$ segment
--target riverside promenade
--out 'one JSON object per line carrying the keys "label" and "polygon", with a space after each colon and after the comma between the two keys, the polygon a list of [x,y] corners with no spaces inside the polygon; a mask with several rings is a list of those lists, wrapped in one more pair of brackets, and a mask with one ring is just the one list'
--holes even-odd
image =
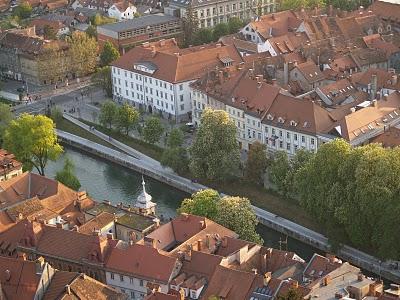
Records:
{"label": "riverside promenade", "polygon": [[[124,152],[117,151],[63,131],[57,130],[57,134],[62,141],[67,144],[101,157],[141,173],[179,189],[188,193],[193,193],[199,190],[208,188],[205,186],[191,181],[178,175],[169,168],[165,168],[157,161],[135,150],[128,146],[108,137],[108,136],[69,116],[65,116],[65,118],[109,143]],[[271,228],[323,251],[329,252],[330,248],[328,240],[325,236],[293,222],[254,206],[252,206],[261,224]],[[354,248],[344,245],[337,253],[339,257],[351,263],[376,274],[393,282],[400,283],[400,270],[395,270],[389,263],[383,262],[376,258]]]}

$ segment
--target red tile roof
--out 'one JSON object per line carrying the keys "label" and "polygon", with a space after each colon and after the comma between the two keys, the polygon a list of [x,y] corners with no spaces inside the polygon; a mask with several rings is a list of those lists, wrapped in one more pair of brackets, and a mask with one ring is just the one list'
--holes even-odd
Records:
{"label": "red tile roof", "polygon": [[371,140],[370,142],[373,143],[381,143],[383,147],[388,148],[393,148],[399,146],[400,146],[400,129],[399,129],[395,127],[391,127],[385,132],[384,132]]}
{"label": "red tile roof", "polygon": [[180,264],[177,259],[169,257],[160,253],[157,249],[148,246],[137,244],[133,244],[124,249],[117,247],[112,248],[108,259],[106,263],[106,268],[112,271],[128,274],[131,274],[137,277],[164,283],[166,283],[170,281],[172,274],[180,268]]}
{"label": "red tile roof", "polygon": [[115,217],[114,214],[113,214],[106,212],[102,212],[81,226],[79,228],[79,232],[85,234],[89,234],[89,235],[93,234],[94,229],[95,230],[100,230],[111,223],[114,222]]}
{"label": "red tile roof", "polygon": [[22,169],[22,163],[16,160],[14,155],[10,153],[9,153],[5,150],[0,148],[0,176],[4,176],[4,175],[17,170]]}

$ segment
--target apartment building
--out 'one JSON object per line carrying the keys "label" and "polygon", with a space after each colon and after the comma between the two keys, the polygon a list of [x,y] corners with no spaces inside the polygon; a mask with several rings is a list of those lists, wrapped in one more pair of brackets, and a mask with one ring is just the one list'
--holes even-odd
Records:
{"label": "apartment building", "polygon": [[97,32],[99,44],[102,45],[107,41],[111,42],[119,49],[121,53],[124,53],[132,47],[143,43],[161,39],[179,37],[182,32],[181,20],[175,17],[158,13],[160,14],[147,15],[120,22],[102,25],[97,27]]}
{"label": "apartment building", "polygon": [[112,68],[113,92],[114,96],[134,106],[142,108],[151,113],[158,113],[164,117],[178,121],[191,119],[192,109],[192,102],[190,98],[190,89],[189,85],[211,69],[227,67],[243,62],[240,54],[234,46],[228,46],[217,44],[180,49],[174,38],[153,43],[146,43],[133,49],[114,62]]}
{"label": "apartment building", "polygon": [[14,155],[0,148],[0,182],[4,181],[22,174],[22,163],[16,160]]}
{"label": "apartment building", "polygon": [[[254,76],[252,69],[231,72],[229,77],[224,77],[211,79],[206,82],[197,82],[191,85],[193,107],[197,107],[193,112],[193,120],[199,124],[203,107],[222,108],[222,103],[237,128],[237,139],[241,148],[247,150],[251,147],[251,144],[257,141],[265,144],[268,150],[272,151],[283,150],[292,155],[300,148],[315,152],[319,145],[335,137],[329,134],[329,132],[334,123],[334,119],[327,110],[311,101],[299,99],[290,96],[279,87],[266,83],[262,75]],[[211,100],[221,103],[219,106],[210,104]]]}
{"label": "apartment building", "polygon": [[191,7],[195,15],[198,19],[200,28],[209,28],[221,23],[226,23],[231,17],[237,17],[243,20],[249,20],[261,15],[270,13],[275,11],[276,7],[275,0],[258,0],[254,1],[250,0],[231,0],[219,1],[213,0],[209,1],[203,0],[171,0],[169,6],[165,10],[167,13],[175,15],[179,17],[185,17],[189,6]]}

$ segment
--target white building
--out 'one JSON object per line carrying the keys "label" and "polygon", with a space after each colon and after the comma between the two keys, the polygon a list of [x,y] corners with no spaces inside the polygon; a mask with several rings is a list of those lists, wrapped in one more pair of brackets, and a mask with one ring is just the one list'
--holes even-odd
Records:
{"label": "white building", "polygon": [[190,84],[196,80],[210,69],[217,67],[227,67],[242,61],[240,54],[233,46],[226,46],[219,44],[214,44],[203,47],[198,47],[179,49],[174,38],[153,43],[146,43],[133,49],[114,62],[112,68],[113,92],[114,98],[121,99],[136,107],[140,107],[151,113],[159,112],[164,117],[178,121],[191,119],[192,109],[192,103],[190,97]]}
{"label": "white building", "polygon": [[118,2],[113,4],[108,10],[108,16],[114,18],[119,20],[119,21],[127,19],[132,19],[134,18],[137,11],[137,9],[135,6],[128,2],[122,1],[123,2]]}
{"label": "white building", "polygon": [[218,1],[214,0],[207,1],[201,0],[190,0],[186,1],[178,0],[172,0],[164,12],[182,17],[186,16],[188,6],[191,5],[192,8],[199,21],[199,28],[205,28],[212,27],[220,23],[226,23],[231,17],[237,17],[243,20],[248,20],[257,17],[257,15],[270,13],[275,11],[276,7],[275,0],[259,0],[255,1],[231,0]]}
{"label": "white building", "polygon": [[159,253],[154,244],[155,240],[145,238],[145,244],[133,244],[126,247],[116,247],[112,249],[106,264],[106,281],[107,285],[111,286],[128,295],[128,299],[143,299],[152,288],[158,286],[164,294],[169,291],[169,285],[171,281],[180,271],[182,264],[177,258],[173,258]]}

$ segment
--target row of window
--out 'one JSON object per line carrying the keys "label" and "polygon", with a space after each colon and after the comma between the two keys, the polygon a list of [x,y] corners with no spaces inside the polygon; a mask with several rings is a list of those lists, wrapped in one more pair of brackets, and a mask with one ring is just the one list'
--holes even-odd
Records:
{"label": "row of window", "polygon": [[[216,7],[204,9],[205,10],[202,9],[198,11],[198,16],[200,17],[217,15],[217,11],[218,11],[218,14],[223,14],[224,12],[228,12],[232,11],[241,10],[245,8],[250,8],[256,6],[250,1],[246,1],[246,3],[242,2],[237,3],[229,4],[225,6],[219,6],[218,9]],[[264,4],[268,4],[273,0],[263,0]],[[262,0],[261,3],[257,3],[257,5],[262,4]]]}

